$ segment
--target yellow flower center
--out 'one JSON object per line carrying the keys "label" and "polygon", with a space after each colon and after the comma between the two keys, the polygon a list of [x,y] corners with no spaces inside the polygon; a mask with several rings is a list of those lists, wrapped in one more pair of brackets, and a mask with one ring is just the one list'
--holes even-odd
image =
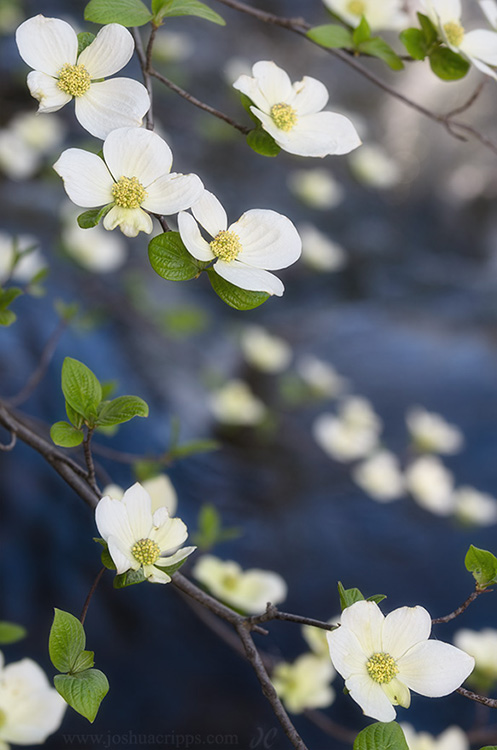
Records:
{"label": "yellow flower center", "polygon": [[228,573],[223,576],[222,583],[224,587],[229,590],[232,590],[236,588],[238,581],[238,577],[232,573]]}
{"label": "yellow flower center", "polygon": [[360,17],[364,15],[366,8],[365,2],[362,0],[351,0],[346,7],[347,11],[352,14]]}
{"label": "yellow flower center", "polygon": [[463,27],[460,23],[452,21],[445,24],[443,27],[445,34],[449,43],[454,46],[459,47],[463,40],[464,39],[465,31]]}
{"label": "yellow flower center", "polygon": [[287,132],[291,130],[297,124],[297,113],[288,103],[277,103],[271,107],[270,114],[276,126],[280,129]]}
{"label": "yellow flower center", "polygon": [[226,262],[230,262],[234,260],[242,249],[242,245],[238,236],[234,231],[222,230],[217,235],[214,240],[210,243],[210,247],[215,256]]}
{"label": "yellow flower center", "polygon": [[123,176],[112,186],[112,193],[115,203],[118,207],[132,209],[138,208],[147,196],[147,192],[143,186],[136,177],[130,177]]}
{"label": "yellow flower center", "polygon": [[83,64],[77,65],[66,64],[58,71],[57,87],[70,96],[77,97],[81,96],[87,92],[91,84],[90,74]]}
{"label": "yellow flower center", "polygon": [[0,729],[4,726],[7,721],[7,716],[5,712],[1,709],[0,710]]}
{"label": "yellow flower center", "polygon": [[390,682],[395,677],[399,670],[395,661],[392,656],[386,653],[380,652],[372,655],[366,664],[366,666],[369,676],[376,682],[381,684]]}
{"label": "yellow flower center", "polygon": [[131,550],[132,553],[136,560],[143,565],[153,565],[158,560],[161,551],[159,545],[149,538],[144,538],[135,543]]}

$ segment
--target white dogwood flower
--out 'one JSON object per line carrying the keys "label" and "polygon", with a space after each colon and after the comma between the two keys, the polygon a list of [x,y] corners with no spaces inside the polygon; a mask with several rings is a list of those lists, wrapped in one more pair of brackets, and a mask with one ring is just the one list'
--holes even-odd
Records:
{"label": "white dogwood flower", "polygon": [[493,28],[497,30],[497,4],[496,0],[479,0],[479,4],[488,21]]}
{"label": "white dogwood flower", "polygon": [[467,32],[461,22],[462,10],[461,0],[424,0],[424,11],[438,29],[441,36],[449,48],[454,52],[461,55],[481,71],[497,80],[497,73],[493,68],[497,63],[497,34],[494,30],[478,29]]}
{"label": "white dogwood flower", "polygon": [[17,745],[34,745],[43,744],[50,735],[58,729],[62,721],[67,704],[50,684],[43,670],[31,659],[25,658],[20,661],[4,665],[4,658],[0,651],[0,749],[8,750],[10,743]]}
{"label": "white dogwood flower", "polygon": [[287,586],[283,578],[276,572],[258,569],[249,569],[244,571],[238,563],[229,560],[224,561],[212,555],[203,555],[198,560],[192,572],[195,577],[211,591],[211,593],[228,604],[249,614],[258,614],[265,611],[267,603],[278,604],[287,597]]}
{"label": "white dogwood flower", "polygon": [[96,509],[96,525],[103,539],[107,542],[110,555],[115,565],[118,575],[130,570],[142,570],[144,577],[151,583],[168,583],[172,578],[161,568],[168,568],[182,561],[197,548],[193,547],[177,548],[184,543],[188,535],[187,528],[180,518],[170,518],[167,508],[163,505],[153,512],[151,497],[139,483],[136,483],[124,493],[121,501],[108,496],[103,497],[99,502]]}
{"label": "white dogwood flower", "polygon": [[354,468],[352,475],[354,480],[366,493],[379,502],[388,502],[397,499],[405,493],[405,483],[398,458],[392,453],[386,450],[381,450],[370,457]]}
{"label": "white dogwood flower", "polygon": [[332,365],[312,355],[304,355],[298,361],[296,367],[299,376],[315,395],[320,397],[335,398],[343,394],[349,388],[349,383],[346,378],[341,376]]}
{"label": "white dogwood flower", "polygon": [[[162,507],[166,507],[170,517],[174,516],[176,512],[178,503],[177,494],[169,477],[165,474],[160,474],[150,479],[144,480],[141,485],[151,499],[151,508],[152,514]],[[104,488],[103,495],[107,495],[116,500],[122,500],[125,492],[119,485],[111,484]]]}
{"label": "white dogwood flower", "polygon": [[461,486],[454,491],[454,511],[456,516],[463,524],[487,526],[497,523],[497,501],[493,496],[482,492],[470,486]]}
{"label": "white dogwood flower", "polygon": [[467,735],[460,727],[454,726],[448,728],[441,734],[437,738],[425,732],[415,732],[411,725],[407,724],[401,724],[407,743],[409,750],[469,750],[470,747]]}
{"label": "white dogwood flower", "polygon": [[310,157],[321,157],[348,153],[362,143],[351,121],[343,115],[331,112],[322,112],[328,101],[329,94],[324,84],[313,78],[305,76],[300,82],[292,83],[286,72],[271,61],[259,61],[252,68],[253,77],[242,75],[232,85],[252,101],[251,111],[261,122],[263,127],[283,150],[293,154]]}
{"label": "white dogwood flower", "polygon": [[314,209],[323,210],[334,208],[340,204],[344,198],[345,192],[341,185],[328,170],[319,167],[311,169],[299,169],[290,173],[287,182],[289,188],[294,195],[306,205]]}
{"label": "white dogwood flower", "polygon": [[302,260],[304,264],[315,271],[334,272],[341,270],[347,263],[347,254],[343,247],[329,238],[328,236],[309,223],[299,225],[298,230],[302,240]]}
{"label": "white dogwood flower", "polygon": [[81,125],[94,136],[104,139],[115,128],[141,125],[143,117],[150,107],[150,98],[144,86],[137,81],[127,78],[114,78],[110,80],[101,80],[116,73],[128,63],[134,51],[134,42],[130,32],[123,26],[115,23],[104,25],[93,41],[78,56],[78,36],[68,23],[60,19],[37,15],[21,24],[16,33],[17,46],[22,59],[34,70],[28,75],[27,82],[32,96],[39,101],[39,113],[55,112],[74,98],[76,116]]}
{"label": "white dogwood flower", "polygon": [[437,457],[430,455],[419,457],[408,466],[405,475],[407,488],[416,502],[426,509],[437,515],[444,516],[450,515],[454,509],[454,479],[452,474]]}
{"label": "white dogwood flower", "polygon": [[218,421],[226,425],[251,426],[258,424],[265,418],[267,411],[264,404],[252,391],[246,382],[238,379],[234,379],[229,381],[210,395],[208,402],[211,411]]}
{"label": "white dogwood flower", "polygon": [[54,166],[55,171],[62,177],[67,195],[77,205],[87,209],[112,204],[102,223],[105,229],[112,230],[118,226],[125,235],[133,238],[141,231],[151,234],[153,227],[150,213],[171,215],[190,207],[201,195],[204,187],[198,176],[193,174],[185,175],[170,172],[172,164],[172,153],[167,143],[154,132],[138,128],[120,128],[110,132],[103,145],[103,160],[96,154],[74,148],[64,151]]}
{"label": "white dogwood flower", "polygon": [[[302,628],[302,634],[312,652],[317,656],[323,659],[329,660],[329,650],[327,638],[327,630],[315,626],[305,625]],[[338,625],[340,621],[340,614],[328,620],[329,625]]]}
{"label": "white dogwood flower", "polygon": [[276,665],[271,676],[271,680],[278,694],[290,712],[297,714],[309,709],[324,708],[332,704],[335,698],[335,692],[329,684],[335,676],[335,671],[329,660],[325,660],[312,653],[304,653],[292,663],[281,662]]}
{"label": "white dogwood flower", "polygon": [[240,340],[242,351],[247,362],[254,367],[264,372],[273,373],[281,372],[287,368],[292,358],[292,350],[289,344],[283,339],[270,333],[260,326],[248,326],[243,332]]}
{"label": "white dogwood flower", "polygon": [[378,446],[378,439],[382,428],[381,421],[372,408],[371,404],[366,399],[359,397],[348,397],[340,405],[338,415],[323,413],[316,419],[313,425],[313,434],[316,441],[323,451],[335,460],[345,462],[363,458],[372,452]]}
{"label": "white dogwood flower", "polygon": [[414,407],[409,410],[406,417],[407,425],[412,438],[417,448],[422,451],[445,454],[454,454],[460,451],[464,444],[464,436],[460,429],[454,425],[450,424],[439,414],[430,412],[421,407]]}
{"label": "white dogwood flower", "polygon": [[402,29],[406,27],[408,22],[408,16],[403,10],[404,5],[403,0],[324,0],[324,4],[334,13],[344,20],[345,22],[354,27],[358,26],[363,16],[365,16],[372,30]]}
{"label": "white dogwood flower", "polygon": [[[181,237],[188,251],[198,260],[206,262],[215,260],[214,271],[227,281],[243,289],[266,292],[271,295],[281,296],[285,290],[281,281],[269,271],[288,267],[301,256],[301,241],[297,231],[292,222],[284,216],[272,210],[252,209],[246,212],[234,223],[228,226],[227,215],[219,200],[206,189],[191,208],[194,217],[184,211],[178,215],[178,226]],[[204,239],[200,232],[199,223],[213,239],[209,242]]]}
{"label": "white dogwood flower", "polygon": [[381,145],[372,144],[364,144],[362,148],[350,155],[349,160],[349,164],[354,175],[359,182],[369,187],[381,190],[387,190],[392,188],[399,184],[402,176],[400,166],[392,156],[391,157]]}
{"label": "white dogwood flower", "polygon": [[497,682],[497,630],[490,628],[485,628],[479,631],[467,629],[462,629],[456,632],[454,636],[454,642],[457,647],[465,651],[475,659],[475,670],[469,681],[487,694],[487,692],[491,692]]}
{"label": "white dogwood flower", "polygon": [[439,697],[447,695],[457,689],[474,669],[474,658],[452,645],[436,640],[428,640],[431,632],[431,615],[422,607],[401,607],[384,616],[375,602],[361,600],[342,611],[340,628],[327,634],[331,659],[336,670],[344,677],[346,686],[351,696],[361,707],[364,714],[383,722],[393,721],[397,715],[393,705],[410,706],[410,689],[426,697]]}

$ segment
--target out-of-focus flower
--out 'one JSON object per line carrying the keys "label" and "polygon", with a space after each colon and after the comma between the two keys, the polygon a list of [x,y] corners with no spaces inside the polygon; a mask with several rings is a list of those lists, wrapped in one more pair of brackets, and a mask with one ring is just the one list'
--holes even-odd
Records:
{"label": "out-of-focus flower", "polygon": [[151,497],[140,484],[136,483],[124,493],[121,501],[108,496],[103,497],[99,502],[96,509],[96,525],[101,535],[108,545],[109,552],[119,575],[129,570],[142,571],[144,577],[151,583],[168,583],[172,579],[162,568],[168,568],[182,561],[197,548],[193,547],[177,548],[184,543],[188,535],[187,528],[180,518],[170,518],[167,508],[163,505],[153,512]]}
{"label": "out-of-focus flower", "polygon": [[69,226],[64,227],[61,237],[65,250],[77,263],[87,270],[97,273],[109,273],[115,271],[124,265],[127,253],[125,244],[120,237],[109,233],[99,226],[87,229],[83,229],[74,222]]}
{"label": "out-of-focus flower", "polygon": [[153,47],[153,58],[161,62],[168,63],[174,62],[175,63],[184,62],[192,56],[195,49],[194,41],[189,35],[179,32],[161,30],[156,34]]}
{"label": "out-of-focus flower", "polygon": [[[329,650],[327,636],[327,630],[318,627],[307,625],[302,626],[302,634],[312,652],[317,656],[321,658],[329,659]],[[328,619],[329,624],[335,625],[339,623],[340,619],[340,615],[329,620]]]}
{"label": "out-of-focus flower", "polygon": [[449,423],[439,414],[430,412],[421,407],[415,407],[408,411],[406,418],[408,428],[416,447],[421,451],[445,454],[454,454],[460,451],[464,444],[464,436],[459,428]]}
{"label": "out-of-focus flower", "polygon": [[299,375],[309,388],[319,396],[331,398],[335,398],[343,394],[347,389],[349,384],[347,379],[338,374],[333,366],[312,355],[305,355],[298,360],[296,368]]}
{"label": "out-of-focus flower", "polygon": [[407,743],[409,750],[470,750],[469,742],[466,734],[460,727],[454,726],[448,728],[441,734],[437,738],[425,732],[415,732],[411,725],[407,724],[401,724]]}
{"label": "out-of-focus flower", "polygon": [[210,590],[212,594],[228,604],[248,614],[258,614],[265,611],[267,603],[277,605],[287,597],[287,586],[284,580],[279,574],[272,571],[257,569],[249,569],[244,571],[239,564],[233,561],[224,561],[212,555],[203,555],[198,559],[192,572],[195,577]]}
{"label": "out-of-focus flower", "polygon": [[65,131],[59,117],[47,118],[41,118],[30,112],[17,115],[4,129],[0,130],[0,169],[11,179],[22,180],[31,177],[40,167],[45,156],[53,150],[61,141]]}
{"label": "out-of-focus flower", "polygon": [[[213,268],[224,279],[243,289],[255,291],[262,291],[272,295],[281,296],[285,290],[281,280],[268,271],[289,267],[301,256],[301,240],[292,222],[284,216],[272,210],[254,209],[247,211],[234,223],[229,226],[225,210],[217,198],[205,189],[203,194],[192,207],[194,218],[184,211],[178,215],[178,226],[181,237],[189,252],[197,259],[206,262],[215,260]],[[199,223],[214,240],[208,242],[201,236]]]}
{"label": "out-of-focus flower", "polygon": [[112,131],[107,137],[103,145],[104,162],[97,154],[74,148],[64,151],[54,166],[55,171],[62,177],[65,189],[70,199],[78,206],[89,208],[112,205],[103,220],[104,229],[112,230],[118,226],[125,235],[133,238],[141,231],[151,234],[153,227],[150,213],[170,215],[190,207],[201,195],[204,186],[196,174],[186,175],[171,173],[172,153],[167,143],[152,131],[138,128],[120,128]]}
{"label": "out-of-focus flower", "polygon": [[293,663],[281,662],[277,664],[271,676],[271,680],[279,696],[289,711],[296,714],[300,713],[308,709],[324,708],[332,704],[335,698],[335,692],[330,684],[336,674],[329,660],[325,660],[311,653],[306,653],[297,658]]}
{"label": "out-of-focus flower", "polygon": [[405,484],[399,461],[394,454],[386,450],[382,450],[354,468],[352,475],[354,480],[366,493],[379,502],[387,502],[400,498],[405,492]]}
{"label": "out-of-focus flower", "polygon": [[497,28],[497,2],[494,0],[479,0],[479,4],[482,10],[491,26],[495,29]]}
{"label": "out-of-focus flower", "polygon": [[[161,507],[166,507],[170,517],[173,517],[176,513],[178,501],[176,492],[169,477],[163,473],[159,475],[144,481],[141,484],[146,493],[150,496],[151,502],[151,510],[152,514]],[[105,487],[102,494],[117,500],[122,500],[124,496],[124,490],[119,485],[112,484]]]}
{"label": "out-of-focus flower", "polygon": [[254,395],[249,386],[243,380],[233,379],[211,394],[209,398],[209,404],[211,411],[218,421],[229,425],[250,426],[258,424],[266,417],[266,408],[262,401]]}
{"label": "out-of-focus flower", "polygon": [[252,101],[251,111],[261,122],[263,127],[283,150],[293,154],[310,157],[321,157],[348,153],[362,144],[352,121],[342,115],[330,112],[322,112],[328,101],[328,91],[320,81],[310,77],[305,77],[300,81],[293,84],[286,72],[271,61],[259,61],[252,68],[253,77],[243,75],[234,82],[233,87],[240,91]]}
{"label": "out-of-focus flower", "polygon": [[401,29],[406,27],[408,22],[408,17],[403,10],[404,5],[403,0],[323,0],[325,5],[334,13],[344,20],[345,22],[354,27],[358,26],[363,16],[365,16],[372,30],[383,29]]}
{"label": "out-of-focus flower", "polygon": [[418,504],[436,515],[446,516],[452,513],[454,509],[454,480],[452,474],[436,456],[426,455],[414,460],[408,467],[405,474],[407,489]]}
{"label": "out-of-focus flower", "polygon": [[25,658],[20,661],[4,665],[3,655],[0,651],[0,747],[4,750],[8,750],[10,743],[17,745],[34,745],[43,744],[50,735],[58,729],[62,721],[67,704],[50,684],[43,670],[31,659]]}
{"label": "out-of-focus flower", "polygon": [[248,326],[242,333],[240,342],[244,356],[248,363],[259,370],[270,373],[277,373],[282,371],[288,367],[292,357],[292,350],[289,344],[283,339],[273,335],[260,326]]}
{"label": "out-of-focus flower", "polygon": [[232,85],[241,75],[249,75],[251,71],[251,64],[248,59],[240,57],[231,57],[224,63],[223,70],[224,78],[229,85]]}
{"label": "out-of-focus flower", "polygon": [[320,447],[335,460],[345,462],[352,461],[366,456],[377,447],[379,435],[381,431],[381,422],[368,401],[359,397],[349,397],[343,401],[340,406],[338,416],[327,413],[320,415],[315,421],[313,427],[314,438]]}
{"label": "out-of-focus flower", "polygon": [[357,180],[363,184],[380,190],[392,188],[399,184],[402,176],[400,168],[398,164],[381,146],[372,144],[364,144],[362,148],[350,155],[349,162],[352,171]]}
{"label": "out-of-focus flower", "polygon": [[340,270],[347,264],[347,256],[345,250],[337,243],[329,239],[326,235],[311,224],[301,224],[298,228],[302,241],[302,260],[306,265],[314,270],[319,271],[331,272]]}
{"label": "out-of-focus flower", "polygon": [[316,168],[312,169],[301,169],[291,172],[288,179],[289,190],[306,205],[312,208],[320,210],[327,210],[336,207],[343,201],[344,195],[344,191],[340,183],[336,181],[328,170],[321,168]]}
{"label": "out-of-focus flower", "polygon": [[462,629],[456,632],[454,636],[454,642],[457,647],[465,651],[475,659],[475,669],[468,681],[470,682],[481,690],[490,692],[497,681],[497,629],[485,628],[479,631],[467,629]]}
{"label": "out-of-focus flower", "polygon": [[39,101],[39,113],[50,113],[58,110],[74,98],[76,117],[82,126],[93,135],[103,140],[113,129],[132,126],[140,127],[143,117],[150,107],[150,100],[146,89],[140,82],[127,78],[114,78],[110,80],[101,80],[116,73],[126,65],[134,51],[133,37],[125,27],[115,23],[105,25],[98,33],[95,39],[78,56],[78,37],[72,27],[63,20],[37,15],[21,24],[16,33],[17,46],[22,59],[34,70],[28,75],[27,82],[32,96]]}
{"label": "out-of-focus flower", "polygon": [[[39,243],[37,239],[30,235],[22,235],[15,237],[0,231],[0,284],[4,282],[9,276],[13,280],[22,283],[30,283],[34,276],[47,266],[47,262],[41,252],[37,247]],[[16,252],[20,254],[18,262],[16,262]]]}
{"label": "out-of-focus flower", "polygon": [[352,698],[359,704],[366,715],[383,722],[393,721],[396,717],[395,704],[408,708],[410,704],[410,689],[428,697],[439,697],[447,695],[457,689],[471,673],[475,663],[473,657],[451,645],[437,640],[428,640],[431,632],[431,615],[421,606],[397,608],[385,617],[376,603],[362,600],[353,604],[342,611],[340,628],[327,634],[331,659],[336,670],[344,677],[346,686]]}
{"label": "out-of-focus flower", "polygon": [[454,493],[454,511],[459,520],[466,524],[483,526],[490,525],[497,523],[497,500],[490,495],[479,491],[473,487],[467,486],[460,486]]}

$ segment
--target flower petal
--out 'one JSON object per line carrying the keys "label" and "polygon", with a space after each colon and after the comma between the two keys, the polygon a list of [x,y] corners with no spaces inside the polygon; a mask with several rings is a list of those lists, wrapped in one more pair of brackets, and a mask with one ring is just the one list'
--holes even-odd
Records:
{"label": "flower petal", "polygon": [[260,91],[268,103],[270,107],[276,103],[293,101],[294,93],[291,81],[287,73],[272,61],[260,61],[255,63],[252,69],[253,76],[256,80]]}
{"label": "flower petal", "polygon": [[325,85],[318,80],[311,77],[305,76],[302,80],[293,84],[295,96],[292,105],[299,116],[316,113],[322,110],[326,105],[329,98],[329,94]]}
{"label": "flower petal", "polygon": [[77,205],[88,208],[102,206],[113,201],[112,190],[113,180],[103,160],[98,156],[80,149],[71,148],[63,152],[53,168],[63,178],[65,189],[70,199]]}
{"label": "flower petal", "polygon": [[158,529],[153,528],[150,538],[158,544],[161,549],[161,553],[165,553],[169,550],[173,550],[183,543],[186,539],[188,535],[187,527],[181,519],[177,518],[173,518],[168,520],[163,526]]}
{"label": "flower petal", "polygon": [[396,711],[379,683],[374,682],[367,674],[355,674],[346,680],[346,686],[349,691],[351,696],[361,707],[365,715],[369,716],[383,722],[389,722],[394,720],[396,716]]}
{"label": "flower petal", "polygon": [[497,66],[497,32],[488,30],[474,30],[466,33],[458,49],[467,55],[471,58],[475,58],[489,65],[493,66]]}
{"label": "flower petal", "polygon": [[137,178],[145,188],[160,177],[170,172],[172,161],[172,153],[167,143],[154,132],[140,128],[132,127],[113,130],[107,137],[104,143],[103,149],[105,160],[111,172],[117,180],[124,176]]}
{"label": "flower petal", "polygon": [[132,35],[123,25],[112,23],[102,27],[93,42],[84,49],[78,59],[78,64],[83,64],[93,79],[105,78],[114,74],[123,68],[130,60],[134,51],[134,43]]}
{"label": "flower petal", "polygon": [[290,153],[308,157],[324,157],[328,155],[341,155],[349,152],[361,145],[361,141],[353,124],[347,117],[336,113],[328,112],[322,112],[301,116],[291,131],[286,132],[277,128],[271,117],[269,117],[252,106],[252,111],[261,121],[265,130],[269,133],[283,149]]}
{"label": "flower petal", "polygon": [[153,526],[153,522],[151,508],[151,498],[141,485],[137,482],[124,493],[123,498],[121,502],[126,509],[133,536],[135,541],[148,537]]}
{"label": "flower petal", "polygon": [[243,214],[229,229],[237,233],[243,246],[239,256],[240,261],[254,267],[269,270],[285,268],[292,264],[300,257],[302,246],[300,237],[293,223],[286,217],[272,210],[252,209]]}
{"label": "flower petal", "polygon": [[413,607],[402,607],[393,611],[386,616],[383,626],[382,636],[383,650],[397,660],[409,649],[416,644],[425,641],[429,638],[431,631],[431,617],[427,610],[420,606]]}
{"label": "flower petal", "polygon": [[[142,123],[143,117],[150,107],[150,101],[148,93],[142,84],[132,79],[124,78],[114,78],[114,79],[93,83],[85,94],[76,98],[75,103],[76,116],[81,125],[90,133],[96,137],[104,139],[114,130],[122,128],[131,128],[137,131]],[[117,179],[125,173],[121,173],[115,177]]]}
{"label": "flower petal", "polygon": [[66,104],[73,98],[61,90],[57,85],[57,80],[51,76],[38,71],[31,71],[27,77],[27,84],[31,94],[39,103],[38,113],[49,113],[57,111]]}
{"label": "flower petal", "polygon": [[251,267],[237,260],[230,263],[219,260],[214,264],[214,269],[221,277],[242,289],[253,291],[258,291],[265,292],[271,295],[282,296],[284,291],[284,285],[277,277],[265,270]]}
{"label": "flower petal", "polygon": [[156,563],[156,566],[165,567],[170,567],[180,562],[194,552],[198,548],[195,546],[191,546],[189,547],[184,547],[182,548],[172,555],[159,558]]}
{"label": "flower petal", "polygon": [[341,627],[350,629],[357,638],[366,657],[368,657],[383,650],[381,637],[383,625],[385,619],[381,611],[376,603],[367,601],[359,601],[344,609],[341,616]]}
{"label": "flower petal", "polygon": [[394,677],[390,682],[382,684],[382,688],[390,702],[394,705],[399,705],[405,708],[409,708],[411,701],[411,695],[408,687],[402,682],[398,678]]}
{"label": "flower petal", "polygon": [[202,237],[197,223],[191,215],[185,212],[178,214],[178,227],[181,238],[187,249],[193,257],[204,262],[214,260],[215,256],[209,245]]}
{"label": "flower petal", "polygon": [[219,232],[227,229],[228,223],[226,212],[219,200],[211,192],[204,190],[201,196],[192,207],[192,212],[197,220],[206,231],[214,238]]}
{"label": "flower petal", "polygon": [[175,214],[190,207],[197,201],[203,190],[203,184],[198,176],[194,174],[185,175],[176,173],[170,173],[160,177],[147,187],[147,196],[142,205],[145,209],[154,213],[169,215]]}
{"label": "flower petal", "polygon": [[414,691],[429,697],[439,697],[447,695],[459,687],[473,670],[475,661],[472,657],[452,645],[434,640],[430,640],[415,645],[397,661],[399,669],[398,678]]}
{"label": "flower petal", "polygon": [[368,674],[366,666],[367,659],[370,654],[365,654],[360,642],[351,630],[340,626],[336,630],[326,633],[331,660],[337,672],[339,672],[344,679],[348,679],[353,674]]}
{"label": "flower petal", "polygon": [[137,570],[140,566],[139,562],[135,559],[131,553],[131,547],[124,543],[122,539],[116,536],[111,535],[108,540],[109,553],[116,567],[117,574],[121,574],[132,568]]}
{"label": "flower petal", "polygon": [[24,61],[32,68],[55,77],[64,64],[76,64],[78,45],[77,35],[70,25],[62,20],[54,18],[47,18],[40,14],[27,20],[18,27],[16,34],[16,40],[20,55]]}
{"label": "flower petal", "polygon": [[136,540],[133,536],[129,522],[128,516],[125,508],[121,501],[106,496],[100,500],[96,508],[95,515],[95,521],[99,532],[106,542],[112,536],[121,539],[130,549]]}
{"label": "flower petal", "polygon": [[153,583],[166,584],[171,581],[171,577],[166,573],[155,566],[150,566],[151,570],[151,575],[146,575],[148,582]]}
{"label": "flower petal", "polygon": [[130,209],[113,206],[104,218],[103,225],[106,230],[114,230],[118,225],[124,235],[130,237],[136,237],[142,231],[150,235],[153,230],[153,222],[151,217],[144,211],[140,208]]}

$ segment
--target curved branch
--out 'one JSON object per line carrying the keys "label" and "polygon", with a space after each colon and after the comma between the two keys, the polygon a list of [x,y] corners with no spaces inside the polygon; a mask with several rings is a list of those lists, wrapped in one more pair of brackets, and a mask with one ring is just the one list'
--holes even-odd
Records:
{"label": "curved branch", "polygon": [[432,619],[432,624],[446,623],[454,619],[465,611],[471,603],[477,599],[481,594],[490,592],[492,590],[487,588],[483,589],[476,586],[475,590],[471,593],[469,597],[457,608],[452,612],[445,616],[440,617]]}
{"label": "curved branch", "polygon": [[278,620],[292,622],[303,625],[315,627],[325,630],[330,631],[337,629],[337,626],[326,622],[315,619],[283,612],[279,611],[275,606],[270,603],[267,604],[266,612],[260,615],[247,618],[247,620],[250,624],[254,625],[272,620]]}

